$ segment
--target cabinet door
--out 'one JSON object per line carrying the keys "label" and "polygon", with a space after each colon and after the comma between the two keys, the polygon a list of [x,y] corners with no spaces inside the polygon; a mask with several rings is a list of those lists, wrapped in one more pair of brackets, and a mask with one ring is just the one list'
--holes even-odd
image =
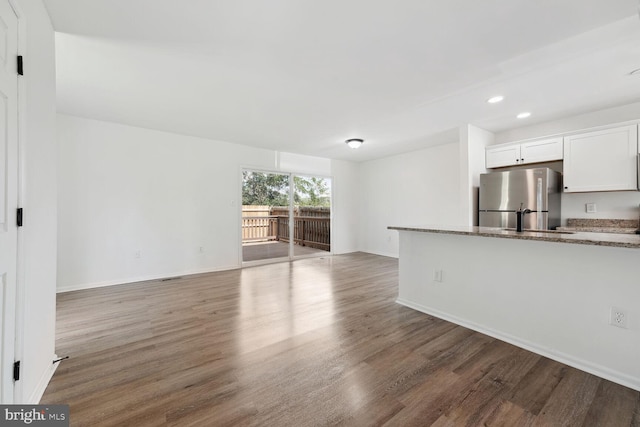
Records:
{"label": "cabinet door", "polygon": [[559,160],[563,160],[563,138],[557,138],[535,141],[521,143],[520,163],[524,164],[541,162]]}
{"label": "cabinet door", "polygon": [[485,158],[486,168],[495,168],[520,164],[520,145],[511,145],[507,146],[486,147]]}
{"label": "cabinet door", "polygon": [[637,126],[633,125],[564,137],[564,192],[571,192],[610,191],[621,190],[637,190],[637,179],[638,137]]}

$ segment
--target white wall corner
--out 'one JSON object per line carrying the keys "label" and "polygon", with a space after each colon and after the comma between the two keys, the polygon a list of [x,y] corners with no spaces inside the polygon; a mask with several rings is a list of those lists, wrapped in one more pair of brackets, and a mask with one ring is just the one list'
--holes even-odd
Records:
{"label": "white wall corner", "polygon": [[470,209],[469,198],[469,145],[469,125],[466,124],[459,127],[459,149],[460,197],[459,225],[469,225],[469,213]]}
{"label": "white wall corner", "polygon": [[479,175],[486,172],[485,163],[485,147],[492,144],[495,139],[495,135],[488,131],[470,124],[460,126],[459,131],[460,139],[459,143],[460,165],[460,225],[477,225],[477,198],[479,183]]}
{"label": "white wall corner", "polygon": [[[25,404],[38,404],[40,401],[60,362],[56,363],[52,363],[43,373],[40,379]],[[57,354],[53,354],[51,361],[58,359]]]}

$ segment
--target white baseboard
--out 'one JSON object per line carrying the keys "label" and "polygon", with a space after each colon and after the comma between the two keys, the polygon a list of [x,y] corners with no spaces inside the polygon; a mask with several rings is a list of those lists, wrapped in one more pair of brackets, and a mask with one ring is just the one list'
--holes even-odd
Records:
{"label": "white baseboard", "polygon": [[[215,272],[232,270],[241,268],[241,265],[234,265],[210,269],[194,270],[172,273],[166,273],[162,274],[119,279],[97,282],[57,286],[56,293],[62,293],[81,290],[112,286],[153,280],[157,280],[165,278],[198,274],[211,273]],[[350,253],[360,252],[367,253],[398,259],[398,254],[372,252],[370,251],[355,251]],[[334,256],[339,254],[330,254]],[[255,264],[260,266],[260,263]]]}
{"label": "white baseboard", "polygon": [[640,378],[630,376],[607,367],[592,363],[565,353],[560,352],[553,349],[544,347],[537,344],[503,332],[486,327],[464,319],[459,318],[432,308],[398,298],[396,301],[399,304],[462,326],[492,337],[559,362],[633,389],[640,392]]}
{"label": "white baseboard", "polygon": [[[40,401],[59,364],[60,363],[52,363],[46,371],[42,375],[35,388],[27,400],[26,404],[38,404]],[[52,358],[53,361],[58,358],[58,357],[55,353]]]}
{"label": "white baseboard", "polygon": [[342,255],[353,254],[362,251],[360,251],[356,249],[346,249],[348,250],[336,251],[332,251],[332,254],[337,256],[338,255]]}
{"label": "white baseboard", "polygon": [[366,250],[364,250],[360,252],[362,252],[371,254],[376,255],[393,258],[398,259],[399,257],[400,256],[396,253],[390,253],[374,251]]}
{"label": "white baseboard", "polygon": [[73,291],[111,286],[146,281],[163,279],[165,278],[191,275],[208,273],[232,270],[240,268],[239,264],[233,266],[229,266],[211,269],[194,270],[172,273],[166,273],[162,274],[119,279],[100,282],[58,286],[56,293],[61,293]]}
{"label": "white baseboard", "polygon": [[[55,293],[62,293],[81,290],[112,286],[153,280],[157,280],[172,277],[209,273],[232,270],[241,268],[241,265],[235,265],[211,269],[193,270],[182,272],[159,274],[161,275],[153,275],[119,279],[106,281],[80,284],[58,286]],[[367,253],[394,258],[398,258],[398,254],[384,253],[379,253],[367,251],[356,251],[351,253],[360,252]],[[261,265],[261,263],[257,263],[254,265]],[[339,255],[337,254],[329,254],[332,255]]]}

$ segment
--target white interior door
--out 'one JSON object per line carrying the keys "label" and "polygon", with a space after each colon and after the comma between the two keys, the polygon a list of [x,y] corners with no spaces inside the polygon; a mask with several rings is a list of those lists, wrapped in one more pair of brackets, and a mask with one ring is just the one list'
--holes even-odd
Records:
{"label": "white interior door", "polygon": [[13,366],[15,354],[16,288],[17,264],[17,235],[16,212],[18,205],[18,138],[17,129],[18,123],[17,90],[17,46],[18,20],[8,0],[0,0],[0,307],[2,311],[0,315],[1,348],[0,355],[1,362],[0,371],[0,402],[5,403],[13,403],[14,397]]}

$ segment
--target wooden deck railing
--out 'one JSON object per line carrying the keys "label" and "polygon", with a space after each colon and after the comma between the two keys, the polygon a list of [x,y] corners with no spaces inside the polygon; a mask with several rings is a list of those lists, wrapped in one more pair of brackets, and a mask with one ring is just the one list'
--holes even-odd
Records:
{"label": "wooden deck railing", "polygon": [[[294,217],[294,243],[303,246],[307,246],[328,251],[330,250],[330,218],[316,217]],[[278,240],[287,242],[290,240],[289,225],[289,216],[279,216],[278,225]]]}
{"label": "wooden deck railing", "polygon": [[[261,241],[278,241],[289,242],[290,238],[289,227],[289,215],[243,216],[242,219],[242,239],[243,243]],[[330,218],[319,216],[308,216],[294,216],[294,243],[303,246],[307,246],[328,251],[330,250]]]}
{"label": "wooden deck railing", "polygon": [[273,240],[277,240],[277,216],[242,216],[242,241],[245,242],[265,240],[266,241]]}

